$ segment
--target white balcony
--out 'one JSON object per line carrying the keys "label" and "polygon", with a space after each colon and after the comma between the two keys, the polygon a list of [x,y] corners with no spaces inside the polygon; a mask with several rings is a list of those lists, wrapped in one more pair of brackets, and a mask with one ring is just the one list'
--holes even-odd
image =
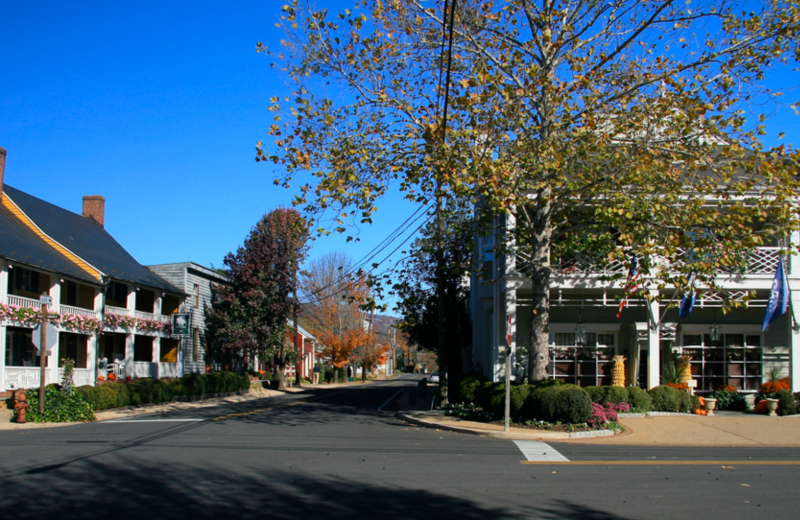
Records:
{"label": "white balcony", "polygon": [[[554,262],[554,275],[580,275],[599,276],[623,273],[627,272],[626,261],[618,259],[601,266],[588,259],[583,259],[580,254]],[[762,247],[754,250],[750,253],[746,270],[741,276],[756,275],[774,275],[780,257],[781,249],[777,247]],[[530,255],[522,248],[515,251],[516,271],[521,274],[527,273],[530,269]],[[656,259],[656,264],[664,266],[666,262]],[[720,272],[720,275],[733,275],[733,272]],[[786,264],[787,272],[790,265]]]}
{"label": "white balcony", "polygon": [[31,308],[35,310],[41,310],[41,304],[39,300],[16,295],[8,294],[7,297],[7,303],[10,305],[14,305],[18,307],[24,307]]}
{"label": "white balcony", "polygon": [[121,308],[110,306],[106,306],[105,309],[106,314],[111,314],[123,316],[129,316],[131,315],[128,309]]}
{"label": "white balcony", "polygon": [[60,313],[64,315],[87,316],[92,317],[90,318],[100,319],[101,313],[98,311],[91,310],[73,306],[65,305],[60,305]]}

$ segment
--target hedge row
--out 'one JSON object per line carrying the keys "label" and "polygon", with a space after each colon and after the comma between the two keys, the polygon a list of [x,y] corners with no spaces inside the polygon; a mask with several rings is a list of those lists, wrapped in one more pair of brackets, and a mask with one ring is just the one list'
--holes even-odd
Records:
{"label": "hedge row", "polygon": [[[541,420],[549,422],[574,423],[585,423],[591,415],[592,411],[591,399],[586,391],[577,386],[565,384],[554,380],[547,380],[531,385],[513,385],[510,390],[510,407],[511,416],[521,421],[532,420]],[[482,408],[499,416],[505,415],[505,383],[493,383],[485,379],[470,376],[462,380],[460,384],[461,397],[466,402],[474,402]]]}
{"label": "hedge row", "polygon": [[[576,423],[583,422],[591,416],[591,403],[606,404],[628,403],[631,407],[641,411],[691,412],[698,406],[698,402],[688,392],[667,386],[659,386],[647,391],[637,387],[624,387],[598,386],[583,388],[550,379],[531,385],[512,385],[510,400],[511,416],[525,420],[544,420],[549,422]],[[470,376],[463,379],[459,385],[463,402],[473,402],[485,410],[500,416],[504,415],[505,399],[505,390],[504,383],[493,383],[484,378]]]}
{"label": "hedge row", "polygon": [[243,374],[228,372],[213,372],[208,374],[196,375],[191,374],[168,382],[152,379],[138,379],[128,384],[116,382],[106,382],[97,386],[82,386],[75,388],[75,394],[92,404],[94,410],[99,410],[150,403],[156,403],[172,401],[176,396],[197,396],[205,394],[234,392],[250,388],[249,378]]}
{"label": "hedge row", "polygon": [[632,408],[636,408],[642,411],[649,411],[653,409],[652,397],[644,390],[638,387],[591,386],[584,388],[589,394],[593,402],[603,405],[607,403],[616,404],[623,402],[628,403]]}

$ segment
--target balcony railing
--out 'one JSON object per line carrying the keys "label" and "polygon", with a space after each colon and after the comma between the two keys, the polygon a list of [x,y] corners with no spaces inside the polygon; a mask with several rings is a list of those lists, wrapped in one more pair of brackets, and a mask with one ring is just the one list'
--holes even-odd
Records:
{"label": "balcony railing", "polygon": [[60,313],[67,315],[84,316],[88,316],[96,319],[100,319],[101,313],[97,311],[86,309],[80,307],[65,305],[60,305]]}
{"label": "balcony railing", "polygon": [[[601,276],[625,273],[628,268],[624,260],[616,260],[600,265],[590,260],[582,259],[580,253],[574,256],[554,263],[555,274],[566,275],[577,274]],[[724,271],[719,274],[736,274],[747,275],[774,274],[780,257],[781,249],[777,247],[761,247],[752,251],[749,255],[747,266],[743,273],[735,273],[731,271]],[[530,271],[530,255],[523,249],[518,249],[515,253],[515,266],[518,273],[525,274]],[[667,266],[666,260],[656,259],[656,265]],[[787,274],[790,266],[786,263]],[[684,252],[678,255],[679,258],[685,254]]]}
{"label": "balcony railing", "polygon": [[16,295],[8,294],[7,297],[7,303],[10,305],[14,305],[20,307],[24,307],[31,308],[37,310],[41,310],[41,304],[39,300],[34,299]]}
{"label": "balcony railing", "polygon": [[106,314],[111,314],[123,316],[130,316],[130,312],[127,309],[110,306],[106,306],[105,309]]}

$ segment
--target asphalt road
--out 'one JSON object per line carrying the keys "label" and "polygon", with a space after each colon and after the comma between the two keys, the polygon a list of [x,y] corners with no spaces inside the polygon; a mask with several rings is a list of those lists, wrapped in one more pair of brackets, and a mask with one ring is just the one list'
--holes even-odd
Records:
{"label": "asphalt road", "polygon": [[[542,518],[635,519],[798,518],[800,509],[797,483],[800,476],[800,449],[756,448],[658,448],[567,444],[531,445],[416,427],[395,418],[392,402],[377,410],[401,389],[416,384],[409,376],[364,386],[292,394],[230,406],[63,427],[0,432],[0,519],[35,518],[257,518],[261,519],[456,518],[460,520]],[[527,460],[555,456],[568,462]]]}

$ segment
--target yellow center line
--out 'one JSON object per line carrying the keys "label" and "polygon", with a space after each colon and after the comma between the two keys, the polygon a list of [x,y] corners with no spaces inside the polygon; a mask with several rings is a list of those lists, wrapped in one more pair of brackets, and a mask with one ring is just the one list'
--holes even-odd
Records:
{"label": "yellow center line", "polygon": [[755,461],[751,460],[743,461],[707,461],[703,460],[695,461],[680,461],[676,460],[662,461],[647,460],[647,461],[636,460],[630,461],[529,461],[520,461],[521,464],[538,465],[638,465],[720,465],[724,466],[745,465],[800,465],[800,461]]}

